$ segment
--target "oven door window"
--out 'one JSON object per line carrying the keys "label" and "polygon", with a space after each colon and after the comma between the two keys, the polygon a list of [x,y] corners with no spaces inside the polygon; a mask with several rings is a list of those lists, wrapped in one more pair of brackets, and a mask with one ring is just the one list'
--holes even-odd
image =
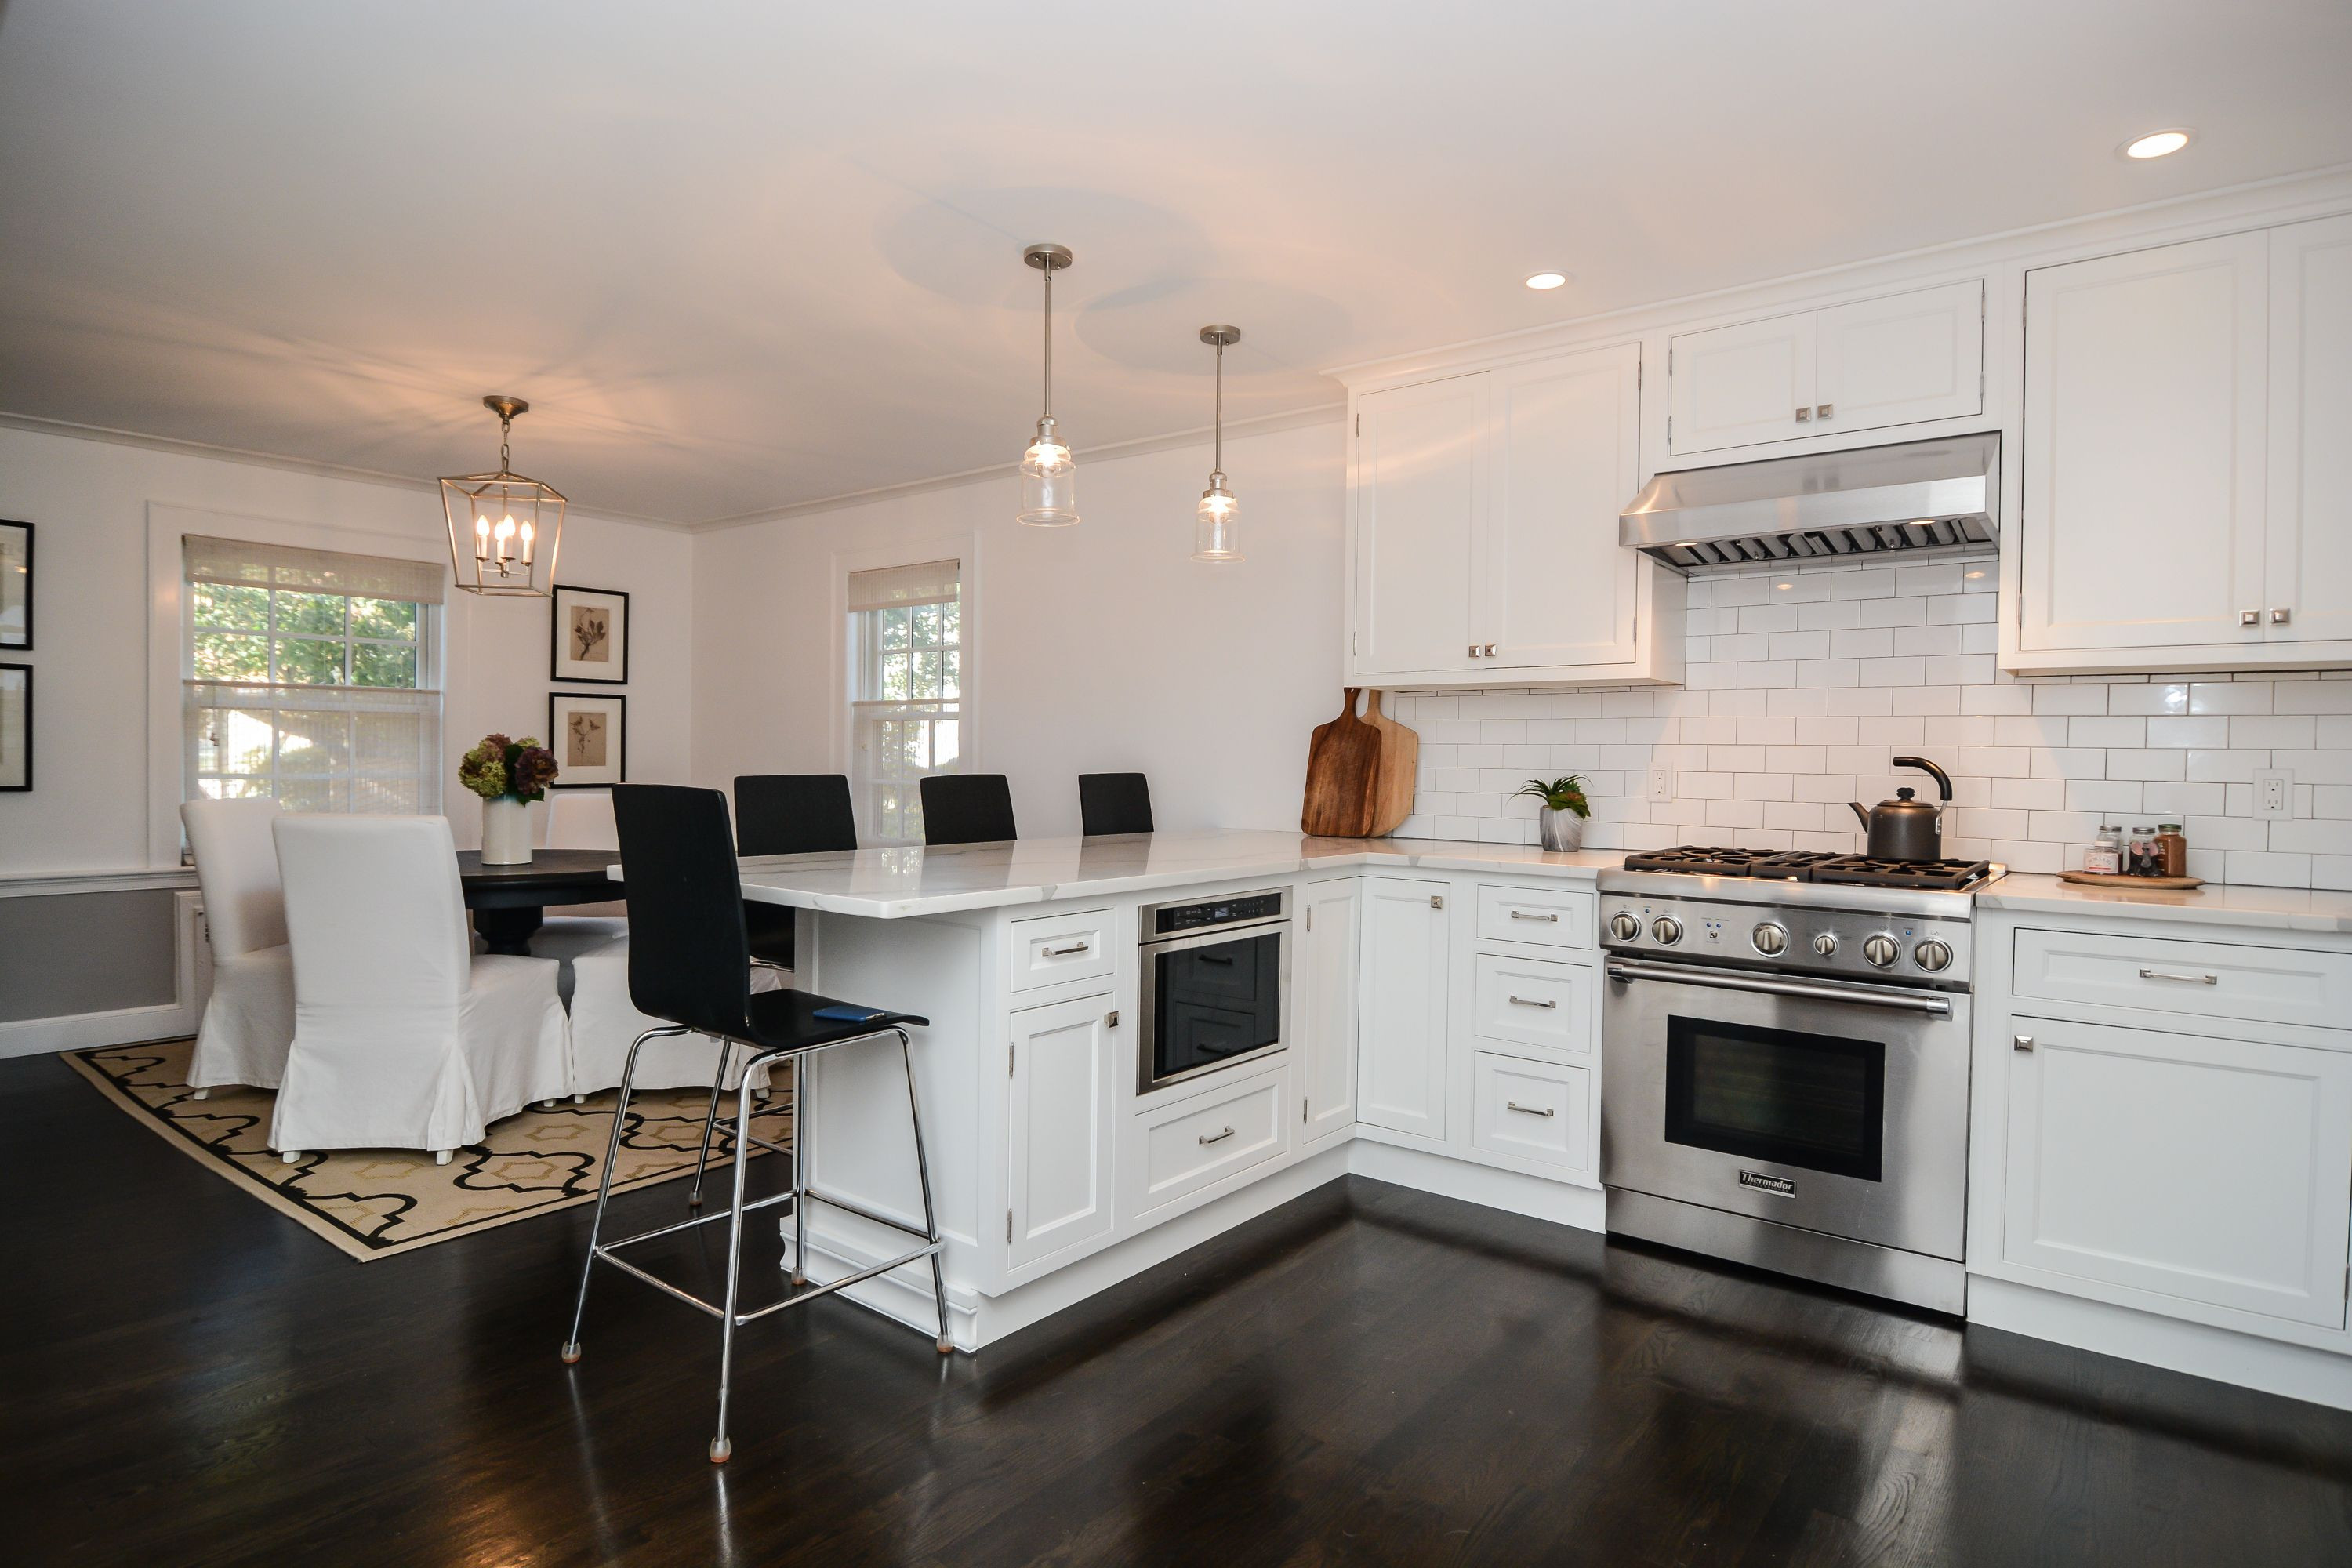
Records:
{"label": "oven door window", "polygon": [[1669,1018],[1664,1137],[1669,1142],[1738,1156],[1875,1182],[1883,1176],[1885,1044],[1674,1016]]}
{"label": "oven door window", "polygon": [[1154,954],[1154,1078],[1167,1079],[1279,1044],[1280,933],[1270,931],[1198,946],[1160,951]]}

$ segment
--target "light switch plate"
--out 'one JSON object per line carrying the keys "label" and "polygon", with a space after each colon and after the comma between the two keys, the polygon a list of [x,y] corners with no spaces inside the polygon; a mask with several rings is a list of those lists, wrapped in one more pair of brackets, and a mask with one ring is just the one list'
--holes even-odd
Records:
{"label": "light switch plate", "polygon": [[2280,820],[2291,819],[2293,813],[2293,773],[2287,770],[2266,769],[2253,772],[2254,807],[2252,815],[2257,819]]}
{"label": "light switch plate", "polygon": [[1664,765],[1654,765],[1649,769],[1648,784],[1648,799],[1654,803],[1670,803],[1675,799],[1673,769]]}

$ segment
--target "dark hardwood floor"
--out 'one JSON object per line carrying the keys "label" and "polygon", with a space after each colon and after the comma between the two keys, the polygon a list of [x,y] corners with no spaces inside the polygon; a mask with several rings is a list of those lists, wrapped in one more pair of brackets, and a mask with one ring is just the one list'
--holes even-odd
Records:
{"label": "dark hardwood floor", "polygon": [[[557,1360],[588,1212],[580,1209],[361,1266],[197,1167],[48,1058],[0,1062],[10,1190],[0,1206],[0,1558],[16,1564],[1120,1563],[2341,1564],[2352,1562],[2352,1415],[1895,1310],[1355,1178],[1335,1184],[981,1355],[941,1362],[923,1336],[834,1300],[753,1326],[741,1336],[732,1464],[706,1462],[717,1345],[709,1321],[611,1274],[599,1279],[579,1366]],[[681,1186],[630,1194],[635,1215],[682,1213]]]}

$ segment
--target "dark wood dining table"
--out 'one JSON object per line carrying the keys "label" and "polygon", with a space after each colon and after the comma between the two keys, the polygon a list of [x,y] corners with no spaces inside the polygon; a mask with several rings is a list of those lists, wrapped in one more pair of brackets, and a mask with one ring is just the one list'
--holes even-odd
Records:
{"label": "dark wood dining table", "polygon": [[605,869],[619,858],[615,851],[553,848],[535,850],[531,861],[518,865],[482,865],[479,851],[457,852],[464,903],[474,912],[474,924],[491,952],[529,957],[530,938],[541,926],[545,908],[598,903],[623,898],[624,884],[608,877]]}

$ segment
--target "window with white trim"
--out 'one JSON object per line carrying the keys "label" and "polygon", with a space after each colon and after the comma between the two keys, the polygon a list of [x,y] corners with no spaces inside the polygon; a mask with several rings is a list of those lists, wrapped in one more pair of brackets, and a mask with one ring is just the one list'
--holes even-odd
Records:
{"label": "window with white trim", "polygon": [[926,775],[961,771],[970,716],[962,696],[964,605],[960,562],[946,560],[852,573],[847,581],[848,699],[852,782],[868,839],[887,843],[919,842],[923,836],[919,781]]}
{"label": "window with white trim", "polygon": [[275,795],[289,811],[432,815],[441,806],[441,626],[444,572],[439,563],[187,535],[184,537],[184,798]]}

